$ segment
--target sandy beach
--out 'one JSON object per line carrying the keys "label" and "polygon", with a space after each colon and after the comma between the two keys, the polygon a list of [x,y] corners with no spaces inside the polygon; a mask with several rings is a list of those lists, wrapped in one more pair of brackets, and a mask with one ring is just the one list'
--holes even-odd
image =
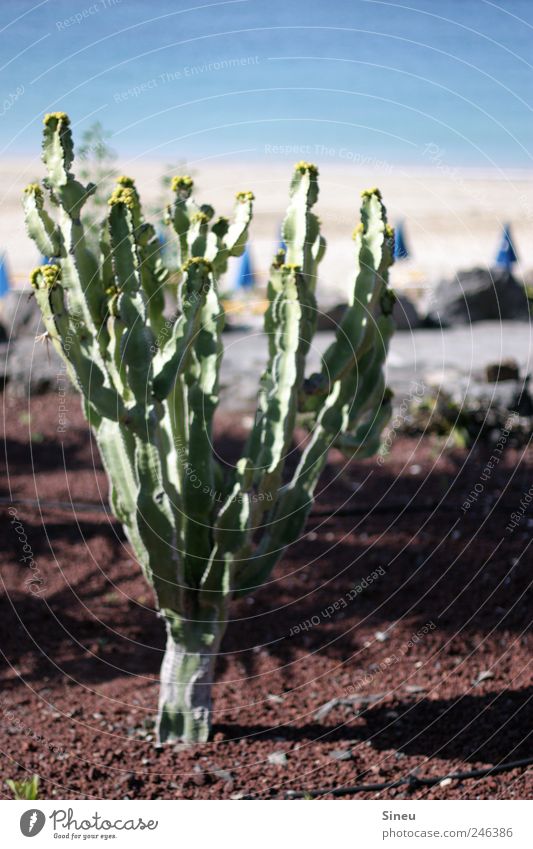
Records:
{"label": "sandy beach", "polygon": [[[317,156],[320,172],[320,196],[317,208],[328,243],[328,251],[322,264],[319,293],[326,303],[341,298],[350,278],[352,265],[351,233],[358,213],[359,193],[363,188],[378,185],[382,190],[392,224],[403,220],[411,257],[395,265],[392,282],[399,289],[409,291],[421,298],[443,277],[451,276],[459,269],[492,265],[503,224],[510,223],[519,258],[518,273],[526,275],[533,269],[533,171],[494,173],[446,168],[440,163],[424,169],[406,169],[394,165],[375,166],[323,161]],[[229,214],[236,190],[252,189],[256,196],[255,214],[251,234],[252,258],[259,286],[265,284],[271,257],[278,244],[279,227],[287,201],[287,192],[294,158],[284,157],[275,161],[225,160],[189,162],[187,167],[195,176],[198,201],[211,203],[219,214]],[[0,164],[0,251],[6,253],[12,278],[17,287],[25,285],[29,271],[40,260],[25,233],[21,208],[21,193],[26,183],[44,176],[44,167],[37,156],[32,159],[5,159]],[[167,167],[165,162],[138,159],[123,160],[116,166],[119,173],[128,173],[136,178],[145,207],[150,211],[160,207],[165,197],[161,181]]]}

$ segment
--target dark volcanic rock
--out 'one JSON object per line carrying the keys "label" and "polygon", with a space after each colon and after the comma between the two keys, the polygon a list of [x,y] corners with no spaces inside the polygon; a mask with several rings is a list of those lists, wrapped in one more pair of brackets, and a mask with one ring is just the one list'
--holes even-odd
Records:
{"label": "dark volcanic rock", "polygon": [[67,391],[73,391],[66,375],[65,367],[51,343],[45,341],[36,341],[34,337],[26,337],[22,337],[0,346],[0,362],[4,378],[4,383],[8,392],[16,396],[21,397],[55,390],[60,385]]}
{"label": "dark volcanic rock", "polygon": [[393,314],[396,330],[412,330],[420,327],[421,322],[416,308],[412,301],[407,296],[396,293],[396,301],[393,308]]}
{"label": "dark volcanic rock", "polygon": [[519,366],[516,360],[511,358],[510,358],[497,362],[487,364],[485,371],[487,380],[487,382],[492,383],[511,380],[515,381],[519,380],[520,374]]}
{"label": "dark volcanic rock", "polygon": [[529,320],[530,316],[528,300],[524,286],[515,279],[510,272],[476,268],[471,270],[458,272],[454,280],[444,281],[437,288],[433,305],[429,313],[429,319],[445,326],[465,324],[488,320]]}
{"label": "dark volcanic rock", "polygon": [[22,336],[29,337],[34,337],[44,330],[41,321],[41,315],[32,290],[28,289],[17,289],[9,291],[0,301],[0,323],[7,339],[18,338]]}

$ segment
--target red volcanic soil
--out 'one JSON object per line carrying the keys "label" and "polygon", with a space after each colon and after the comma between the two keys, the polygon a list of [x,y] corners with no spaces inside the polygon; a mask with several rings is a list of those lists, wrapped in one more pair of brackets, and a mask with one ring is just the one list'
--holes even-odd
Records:
{"label": "red volcanic soil", "polygon": [[[512,533],[506,527],[531,484],[532,455],[509,447],[487,477],[483,470],[492,450],[443,451],[441,442],[397,438],[388,460],[344,463],[333,453],[306,535],[287,551],[268,584],[235,605],[218,664],[214,700],[214,741],[187,750],[154,749],[153,724],[164,635],[151,595],[115,521],[100,509],[58,506],[52,502],[106,502],[107,483],[76,397],[70,397],[66,433],[58,432],[58,398],[50,394],[25,403],[5,400],[5,468],[1,485],[3,528],[0,634],[2,655],[0,710],[1,794],[10,796],[3,780],[39,773],[43,798],[284,798],[288,791],[315,791],[323,798],[345,786],[388,783],[412,775],[435,777],[530,758],[533,722],[531,660],[531,504]],[[532,768],[523,766],[491,777],[446,781],[433,786],[410,785],[358,793],[356,798],[531,798]],[[243,433],[242,416],[219,422],[217,446],[228,461],[236,456]],[[21,562],[26,537],[35,564]],[[40,500],[40,506],[10,503],[10,499]],[[472,490],[478,492],[466,512],[461,507]]]}

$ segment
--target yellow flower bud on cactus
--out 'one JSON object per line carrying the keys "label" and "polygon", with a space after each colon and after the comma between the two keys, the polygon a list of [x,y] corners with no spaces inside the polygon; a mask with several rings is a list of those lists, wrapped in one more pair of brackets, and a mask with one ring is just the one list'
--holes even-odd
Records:
{"label": "yellow flower bud on cactus", "polygon": [[255,197],[252,191],[241,191],[236,193],[236,200],[240,202],[244,202],[253,201]]}
{"label": "yellow flower bud on cactus", "polygon": [[41,288],[51,289],[61,278],[61,268],[58,266],[53,264],[38,266],[31,272],[30,279],[31,286],[36,289]]}
{"label": "yellow flower bud on cactus", "polygon": [[376,187],[375,187],[361,191],[361,197],[364,199],[370,199],[373,195],[380,201],[382,200],[382,196],[380,190]]}
{"label": "yellow flower bud on cactus", "polygon": [[210,219],[208,215],[202,211],[198,211],[192,215],[191,220],[192,223],[207,224]]}
{"label": "yellow flower bud on cactus", "polygon": [[203,269],[207,273],[211,272],[212,268],[212,264],[207,260],[203,257],[192,257],[183,265],[182,269],[185,274],[193,267],[198,267]]}
{"label": "yellow flower bud on cactus", "polygon": [[64,112],[53,112],[45,114],[43,121],[44,124],[47,125],[53,121],[60,122],[65,125],[70,125],[70,119],[68,115]]}
{"label": "yellow flower bud on cactus", "polygon": [[316,177],[318,174],[318,168],[315,164],[307,162],[302,160],[295,164],[294,170],[299,172],[303,174],[307,172],[311,175]]}
{"label": "yellow flower bud on cactus", "polygon": [[193,187],[193,181],[191,177],[186,175],[177,175],[172,178],[171,183],[171,187],[172,191],[177,192],[182,190],[191,191]]}
{"label": "yellow flower bud on cactus", "polygon": [[118,186],[113,192],[107,203],[111,206],[118,204],[123,204],[132,210],[136,207],[138,200],[135,190],[130,187]]}

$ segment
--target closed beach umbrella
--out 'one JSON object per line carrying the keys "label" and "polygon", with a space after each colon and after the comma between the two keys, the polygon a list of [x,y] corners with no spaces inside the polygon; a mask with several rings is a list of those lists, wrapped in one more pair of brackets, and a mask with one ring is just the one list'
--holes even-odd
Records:
{"label": "closed beach umbrella", "polygon": [[8,269],[6,256],[2,255],[0,258],[0,298],[4,297],[10,290],[11,286]]}
{"label": "closed beach umbrella", "polygon": [[400,222],[395,229],[394,254],[394,258],[397,260],[406,259],[410,256],[406,241],[403,222]]}
{"label": "closed beach umbrella", "polygon": [[235,288],[240,289],[247,289],[252,288],[255,284],[255,276],[253,270],[250,253],[249,246],[247,245],[240,259],[240,263],[235,278]]}
{"label": "closed beach umbrella", "polygon": [[496,265],[506,269],[510,269],[516,263],[518,258],[514,248],[509,225],[505,225],[503,231],[499,247],[496,258]]}

